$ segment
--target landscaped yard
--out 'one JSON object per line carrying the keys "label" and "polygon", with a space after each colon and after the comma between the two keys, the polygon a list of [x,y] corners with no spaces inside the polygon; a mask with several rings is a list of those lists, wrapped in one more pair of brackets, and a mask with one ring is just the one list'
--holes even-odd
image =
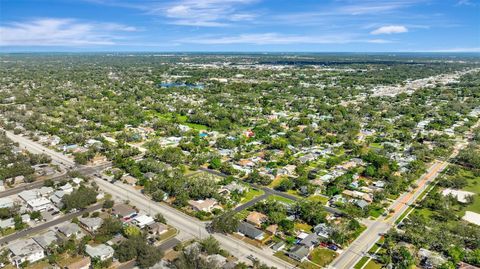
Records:
{"label": "landscaped yard", "polygon": [[268,197],[268,200],[274,200],[282,203],[289,204],[293,204],[294,202],[293,200],[286,198],[276,195],[272,195]]}
{"label": "landscaped yard", "polygon": [[159,237],[159,241],[162,241],[170,238],[176,235],[177,234],[177,230],[174,228],[169,228],[168,231],[163,234],[162,233]]}
{"label": "landscaped yard", "polygon": [[328,198],[327,197],[316,195],[314,195],[309,197],[306,199],[314,201],[319,201],[323,204],[326,204],[328,202]]}
{"label": "landscaped yard", "polygon": [[324,248],[316,248],[311,252],[310,256],[310,260],[314,263],[323,267],[329,264],[335,259],[338,254],[335,252],[331,250]]}
{"label": "landscaped yard", "polygon": [[308,224],[304,223],[295,223],[294,225],[295,229],[300,230],[307,232],[311,232],[312,228],[312,226]]}
{"label": "landscaped yard", "polygon": [[278,251],[273,255],[291,264],[296,266],[296,268],[309,269],[319,269],[320,267],[308,261],[307,261],[300,263],[297,261],[292,259],[286,255],[287,254],[281,251]]}
{"label": "landscaped yard", "polygon": [[250,189],[245,195],[242,199],[240,203],[246,203],[250,201],[256,197],[264,194],[264,191],[259,189],[251,188]]}

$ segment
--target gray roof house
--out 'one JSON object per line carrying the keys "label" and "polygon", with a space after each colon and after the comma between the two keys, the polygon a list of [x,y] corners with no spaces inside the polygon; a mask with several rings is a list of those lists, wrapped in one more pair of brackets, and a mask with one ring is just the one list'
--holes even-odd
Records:
{"label": "gray roof house", "polygon": [[10,219],[0,220],[0,228],[3,229],[14,228],[15,226],[15,222],[13,218],[8,218]]}
{"label": "gray roof house", "polygon": [[0,208],[9,208],[13,206],[14,204],[14,203],[13,199],[9,198],[10,197],[6,197],[4,198],[0,198]]}
{"label": "gray roof house", "polygon": [[324,223],[320,223],[314,227],[314,232],[319,236],[324,238],[328,238],[330,234],[332,229],[328,225]]}
{"label": "gray roof house", "polygon": [[310,233],[310,234],[298,243],[310,249],[316,246],[319,242],[319,237],[318,235],[314,233]]}
{"label": "gray roof house", "polygon": [[88,231],[92,233],[99,229],[100,227],[103,223],[103,219],[98,217],[93,217],[95,218],[79,218],[79,221],[80,225]]}
{"label": "gray roof house", "polygon": [[54,231],[48,231],[44,233],[37,236],[33,237],[33,240],[40,245],[43,249],[47,249],[52,243],[55,243],[59,241],[59,239]]}
{"label": "gray roof house", "polygon": [[309,248],[306,247],[302,245],[297,245],[291,249],[287,254],[289,257],[293,259],[301,262],[305,260],[307,257],[310,251]]}
{"label": "gray roof house", "polygon": [[82,238],[85,235],[81,229],[77,224],[73,223],[67,223],[63,225],[59,227],[58,226],[58,231],[64,235],[64,236],[69,237],[75,235],[77,239],[78,238]]}
{"label": "gray roof house", "polygon": [[242,234],[250,238],[258,240],[262,240],[264,237],[264,233],[262,230],[258,229],[254,226],[246,222],[241,222],[238,227],[237,232]]}
{"label": "gray roof house", "polygon": [[103,261],[113,257],[114,252],[113,248],[104,244],[102,244],[95,246],[91,246],[87,244],[85,250],[86,253],[92,258],[97,258]]}
{"label": "gray roof house", "polygon": [[369,205],[366,201],[362,200],[357,200],[355,201],[355,205],[356,205],[362,209],[364,209]]}
{"label": "gray roof house", "polygon": [[33,263],[44,258],[45,256],[43,248],[32,239],[20,240],[16,241],[8,246],[8,248],[12,254],[11,258],[12,262],[18,266],[26,261]]}

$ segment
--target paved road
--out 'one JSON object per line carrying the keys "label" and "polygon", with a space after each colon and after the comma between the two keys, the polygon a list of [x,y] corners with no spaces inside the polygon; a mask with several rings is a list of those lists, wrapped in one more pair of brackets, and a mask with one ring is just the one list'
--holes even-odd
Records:
{"label": "paved road", "polygon": [[67,168],[74,167],[75,165],[74,161],[70,158],[60,153],[47,148],[33,141],[28,138],[15,134],[9,131],[4,130],[8,138],[13,141],[19,143],[20,148],[24,148],[33,153],[37,153],[38,154],[43,153],[48,155],[52,158],[52,162],[53,162],[63,167]]}
{"label": "paved road", "polygon": [[17,232],[17,233],[6,236],[0,239],[0,245],[28,236],[38,233],[43,230],[53,227],[59,224],[72,219],[75,217],[78,217],[82,215],[86,212],[91,212],[102,208],[102,204],[96,204],[83,210],[73,213],[69,213],[56,219],[39,225],[34,227]]}
{"label": "paved road", "polygon": [[[25,190],[28,190],[42,187],[44,185],[44,181],[46,180],[59,181],[67,178],[67,174],[64,174],[60,175],[47,178],[30,183],[21,185],[21,186],[5,190],[5,191],[0,192],[0,198],[1,198],[13,195],[21,192]],[[72,171],[77,171],[83,174],[84,175],[89,175],[100,172],[102,170],[106,168],[111,166],[111,164],[107,163],[109,164],[104,164],[92,167],[85,166],[74,170]]]}
{"label": "paved road", "polygon": [[[144,211],[152,215],[158,213],[162,213],[167,220],[168,223],[179,230],[177,238],[183,241],[194,238],[204,238],[210,235],[206,229],[207,222],[202,222],[171,207],[162,203],[157,203],[151,200],[132,187],[117,181],[113,184],[94,176],[98,186],[107,192],[111,193],[114,198],[124,200],[129,200],[131,204]],[[267,265],[279,268],[290,268],[293,266],[273,256],[273,252],[269,248],[260,249],[246,243],[230,236],[214,233],[213,235],[219,242],[223,248],[231,253],[244,262],[250,262],[246,257],[251,254]]]}
{"label": "paved road", "polygon": [[[295,201],[302,199],[297,196],[292,195],[284,192],[278,191],[268,187],[264,186],[260,186],[255,184],[249,183],[250,186],[254,188],[264,190],[265,194],[256,198],[255,201],[256,202],[260,201],[267,198],[272,195],[276,195],[281,197]],[[215,175],[222,177],[226,177],[229,176],[218,171],[207,168],[201,167],[200,166],[199,170]],[[337,209],[328,206],[324,206],[324,209],[328,212],[334,214],[340,215],[344,215],[345,213]],[[328,197],[324,195],[319,195],[326,198],[328,198]],[[255,203],[248,202],[248,204],[252,205]],[[242,206],[243,209],[247,208],[250,206],[244,207]],[[259,197],[263,197],[260,200]]]}
{"label": "paved road", "polygon": [[[388,217],[381,216],[360,235],[347,249],[332,262],[330,268],[339,268],[337,269],[352,268],[357,263],[380,238],[380,235],[387,232],[391,228],[395,226],[396,220],[400,218],[403,214],[419,197],[448,165],[448,161],[441,161],[435,160],[424,175],[421,176],[416,182],[417,187],[409,192],[403,194],[393,202],[387,210],[393,210],[393,213]],[[468,144],[466,140],[459,140],[454,147],[453,153],[448,158],[448,160],[453,159],[457,156],[461,149],[465,147]],[[470,128],[472,130],[480,125],[480,121]],[[467,138],[467,134],[473,131],[469,131],[465,135]]]}

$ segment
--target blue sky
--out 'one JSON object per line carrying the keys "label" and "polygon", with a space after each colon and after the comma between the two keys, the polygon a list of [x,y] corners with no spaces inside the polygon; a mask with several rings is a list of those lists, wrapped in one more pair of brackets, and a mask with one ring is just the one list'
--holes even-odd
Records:
{"label": "blue sky", "polygon": [[480,0],[393,0],[389,1],[359,0],[167,0],[48,0],[0,0],[0,51],[218,51],[259,51],[352,52],[396,52],[400,51],[469,52],[480,52]]}

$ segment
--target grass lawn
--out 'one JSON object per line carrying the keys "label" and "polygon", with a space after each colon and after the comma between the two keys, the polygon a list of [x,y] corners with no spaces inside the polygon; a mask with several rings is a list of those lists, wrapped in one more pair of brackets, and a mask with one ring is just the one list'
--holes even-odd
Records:
{"label": "grass lawn", "polygon": [[368,257],[362,257],[358,263],[354,266],[354,269],[359,269],[363,267],[363,265],[367,263],[369,259]]}
{"label": "grass lawn", "polygon": [[378,218],[385,210],[382,208],[374,208],[376,209],[371,209],[369,212],[370,216],[372,216],[374,218]]}
{"label": "grass lawn", "polygon": [[[466,172],[461,171],[465,174],[465,178],[466,176],[469,184],[461,190],[472,192],[478,195],[474,198],[474,202],[466,207],[464,211],[471,211],[480,214],[480,196],[479,198],[480,190],[480,177],[475,177],[471,171],[464,171]],[[463,216],[464,212],[462,215]]]}
{"label": "grass lawn", "polygon": [[287,254],[281,251],[278,251],[273,255],[291,264],[296,266],[296,268],[309,269],[320,269],[320,267],[308,261],[300,263],[297,261],[292,259],[286,255]]}
{"label": "grass lawn", "polygon": [[323,267],[329,264],[336,258],[337,254],[337,253],[331,250],[324,248],[316,248],[311,252],[310,256],[310,260],[314,263],[319,265]]}
{"label": "grass lawn", "polygon": [[168,231],[164,233],[159,236],[159,241],[162,241],[170,238],[176,235],[177,234],[177,230],[174,228],[170,228],[167,230]]}
{"label": "grass lawn", "polygon": [[363,268],[366,269],[380,269],[382,268],[382,264],[381,264],[374,260],[370,260],[370,262],[368,262],[368,264]]}
{"label": "grass lawn", "polygon": [[307,232],[311,232],[312,228],[312,226],[308,224],[304,223],[296,223],[295,222],[294,227],[296,230],[301,230]]}
{"label": "grass lawn", "polygon": [[236,214],[236,215],[238,218],[238,219],[242,220],[246,218],[250,212],[246,209],[245,209],[241,211]]}
{"label": "grass lawn", "polygon": [[276,177],[268,186],[268,187],[273,189],[274,188],[279,185],[282,180],[285,177],[278,176],[280,177]]}
{"label": "grass lawn", "polygon": [[254,188],[250,188],[250,189],[245,195],[240,202],[241,203],[246,203],[250,201],[256,197],[264,194],[264,191],[262,190],[256,189]]}
{"label": "grass lawn", "polygon": [[323,196],[315,195],[309,197],[306,199],[313,201],[318,201],[322,203],[322,204],[326,204],[328,202],[328,198]]}
{"label": "grass lawn", "polygon": [[383,149],[383,145],[382,145],[378,143],[372,143],[371,142],[370,147],[378,149]]}
{"label": "grass lawn", "polygon": [[296,190],[288,190],[287,193],[294,196],[301,197]]}
{"label": "grass lawn", "polygon": [[274,200],[282,203],[289,204],[294,204],[294,201],[290,199],[286,198],[276,195],[272,195],[268,197],[268,200]]}

